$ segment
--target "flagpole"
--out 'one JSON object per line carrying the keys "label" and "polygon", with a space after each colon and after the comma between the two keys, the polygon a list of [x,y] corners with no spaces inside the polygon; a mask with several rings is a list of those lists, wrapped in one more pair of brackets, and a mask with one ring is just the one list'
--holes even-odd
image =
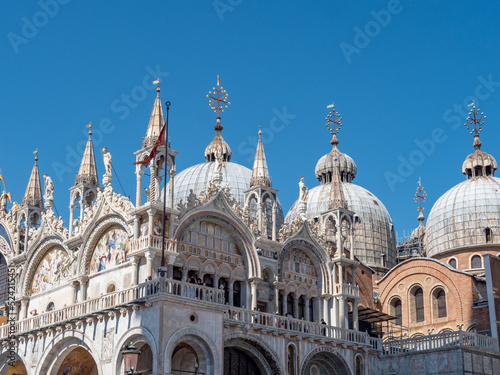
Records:
{"label": "flagpole", "polygon": [[160,269],[160,277],[164,277],[165,275],[165,231],[166,217],[165,213],[166,203],[166,190],[167,184],[168,150],[168,131],[169,109],[171,104],[168,100],[165,104],[167,109],[165,126],[165,138],[164,142],[166,155],[165,153],[164,170],[164,180],[163,199],[162,228],[162,249]]}

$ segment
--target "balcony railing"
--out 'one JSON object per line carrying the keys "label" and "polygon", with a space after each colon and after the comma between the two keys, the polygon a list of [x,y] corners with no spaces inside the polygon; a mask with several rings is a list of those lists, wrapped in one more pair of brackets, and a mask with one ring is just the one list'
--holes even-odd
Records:
{"label": "balcony railing", "polygon": [[359,297],[359,288],[360,287],[349,284],[344,283],[334,284],[334,295],[343,294]]}
{"label": "balcony railing", "polygon": [[161,294],[175,295],[180,297],[200,300],[200,301],[225,305],[224,290],[217,289],[170,279],[156,279],[121,291],[114,292],[65,307],[15,322],[13,329],[9,323],[0,327],[0,339],[6,338],[11,334],[17,334],[37,330],[55,325],[68,323],[69,321],[86,318],[90,315],[101,313],[107,310],[114,309],[142,301],[149,297]]}
{"label": "balcony railing", "polygon": [[472,347],[497,352],[499,351],[498,346],[498,340],[491,337],[471,332],[467,332],[459,330],[461,331],[450,332],[412,338],[391,340],[383,343],[383,350],[384,354],[388,355],[427,350],[431,350],[448,347]]}
{"label": "balcony railing", "polygon": [[230,325],[241,325],[250,324],[256,329],[271,331],[281,330],[292,331],[295,336],[310,337],[316,336],[321,339],[331,339],[340,342],[367,346],[381,351],[381,339],[369,337],[368,333],[306,321],[252,310],[248,310],[229,306],[225,313],[225,320]]}
{"label": "balcony railing", "polygon": [[[162,236],[148,235],[147,236],[143,236],[136,239],[132,239],[130,242],[131,250],[132,252],[136,251],[150,247],[156,249],[161,250],[161,242]],[[168,251],[175,252],[177,240],[170,239],[166,238],[165,241],[165,249]]]}

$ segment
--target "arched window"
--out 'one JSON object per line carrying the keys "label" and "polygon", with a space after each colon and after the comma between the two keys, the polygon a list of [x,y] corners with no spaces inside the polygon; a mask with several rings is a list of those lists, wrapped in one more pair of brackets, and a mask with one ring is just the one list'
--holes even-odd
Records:
{"label": "arched window", "polygon": [[364,373],[363,364],[363,360],[361,355],[357,355],[355,361],[355,375],[363,375]]}
{"label": "arched window", "polygon": [[295,348],[293,345],[289,345],[288,348],[288,374],[291,375],[295,375],[295,365],[296,359]]}
{"label": "arched window", "polygon": [[478,255],[474,255],[471,259],[471,268],[473,269],[477,269],[482,268],[482,266],[481,257]]}
{"label": "arched window", "polygon": [[490,243],[491,241],[491,230],[490,228],[486,228],[485,231],[485,237],[486,243]]}
{"label": "arched window", "polygon": [[6,260],[2,254],[0,254],[0,305],[4,305],[7,302],[8,298],[8,269],[7,265]]}
{"label": "arched window", "polygon": [[457,269],[457,260],[455,258],[451,258],[448,263],[449,263],[449,265],[453,268]]}
{"label": "arched window", "polygon": [[394,298],[391,302],[391,308],[390,308],[392,316],[396,317],[395,324],[400,325],[402,324],[402,304],[400,299],[398,298]]}
{"label": "arched window", "polygon": [[423,292],[422,288],[418,287],[412,291],[413,309],[414,315],[412,314],[414,318],[417,323],[426,321],[425,320],[425,312],[424,307]]}
{"label": "arched window", "polygon": [[115,284],[111,283],[107,288],[107,293],[111,293],[115,291],[116,289]]}
{"label": "arched window", "polygon": [[433,294],[435,315],[433,315],[438,317],[436,318],[442,318],[447,316],[446,301],[446,295],[444,290],[442,289],[437,289]]}
{"label": "arched window", "polygon": [[52,302],[50,302],[47,306],[46,310],[47,312],[52,311],[55,309],[55,304]]}

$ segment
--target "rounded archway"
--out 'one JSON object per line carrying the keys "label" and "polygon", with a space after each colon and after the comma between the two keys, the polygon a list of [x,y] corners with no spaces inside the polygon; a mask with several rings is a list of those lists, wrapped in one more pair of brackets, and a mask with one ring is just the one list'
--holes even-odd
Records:
{"label": "rounded archway", "polygon": [[97,365],[92,356],[84,347],[78,347],[69,351],[64,355],[58,356],[52,367],[50,374],[57,375],[98,375]]}
{"label": "rounded archway", "polygon": [[300,373],[302,375],[310,374],[319,375],[327,374],[330,375],[351,375],[352,373],[344,359],[342,358],[330,348],[317,348],[310,353],[303,362],[302,369]]}
{"label": "rounded archway", "polygon": [[233,337],[224,341],[224,362],[223,367],[224,371],[224,375],[275,375],[284,374],[284,372],[279,364],[276,354],[273,350],[265,345],[254,336],[252,339],[240,337]]}
{"label": "rounded archway", "polygon": [[18,359],[14,362],[13,366],[9,363],[11,362],[6,362],[1,371],[0,372],[1,375],[27,375],[28,373],[24,364],[20,359]]}

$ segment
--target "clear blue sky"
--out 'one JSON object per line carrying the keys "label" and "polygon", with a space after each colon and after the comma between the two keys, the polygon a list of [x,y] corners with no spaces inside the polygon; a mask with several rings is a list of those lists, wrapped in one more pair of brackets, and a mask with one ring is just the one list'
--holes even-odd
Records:
{"label": "clear blue sky", "polygon": [[[500,134],[500,29],[500,6],[497,2],[397,1],[251,1],[247,0],[159,1],[62,1],[21,2],[10,0],[4,2],[0,30],[0,47],[2,59],[0,99],[1,146],[0,167],[15,201],[21,202],[33,163],[33,150],[39,148],[40,172],[51,175],[55,185],[55,202],[60,215],[68,218],[69,191],[77,172],[86,125],[92,120],[95,128],[95,144],[110,147],[114,165],[128,195],[135,195],[134,152],[141,147],[155,95],[151,80],[162,77],[162,101],[172,101],[171,122],[172,147],[179,151],[178,171],[204,161],[203,151],[214,135],[215,116],[208,106],[206,96],[219,73],[233,103],[223,116],[224,136],[233,151],[233,161],[251,168],[259,124],[263,129],[268,166],[286,214],[298,195],[298,177],[304,175],[308,188],[318,185],[313,172],[317,160],[331,149],[325,123],[326,105],[334,101],[343,118],[339,149],[354,158],[359,172],[354,182],[373,192],[387,206],[399,235],[417,226],[417,208],[412,199],[420,176],[428,195],[426,215],[438,197],[463,179],[461,164],[472,148],[473,139],[463,125],[464,105],[475,97],[488,118],[481,137],[483,149],[500,159],[498,141]],[[97,158],[100,176],[104,170],[101,157]],[[113,184],[116,192],[122,192],[115,177]]]}

